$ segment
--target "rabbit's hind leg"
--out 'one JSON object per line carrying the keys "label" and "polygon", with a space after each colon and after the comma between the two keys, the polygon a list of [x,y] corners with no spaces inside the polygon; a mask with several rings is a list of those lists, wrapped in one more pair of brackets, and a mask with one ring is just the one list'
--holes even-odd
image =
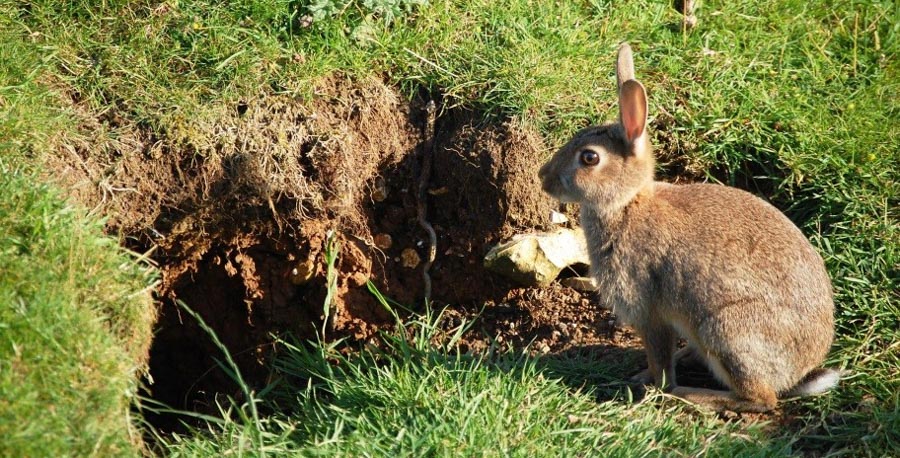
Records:
{"label": "rabbit's hind leg", "polygon": [[728,410],[738,412],[766,412],[772,410],[777,404],[777,392],[765,379],[758,377],[748,377],[745,371],[738,371],[736,367],[726,367],[719,358],[709,357],[707,361],[709,367],[721,381],[731,388],[731,391],[717,390],[680,386],[673,389],[672,394],[694,403],[706,406],[716,411]]}
{"label": "rabbit's hind leg", "polygon": [[768,393],[762,392],[753,395],[740,395],[733,391],[713,390],[712,389],[678,386],[671,391],[672,394],[693,403],[709,408],[718,412],[724,411],[745,412],[767,412],[773,409],[778,401],[773,390]]}

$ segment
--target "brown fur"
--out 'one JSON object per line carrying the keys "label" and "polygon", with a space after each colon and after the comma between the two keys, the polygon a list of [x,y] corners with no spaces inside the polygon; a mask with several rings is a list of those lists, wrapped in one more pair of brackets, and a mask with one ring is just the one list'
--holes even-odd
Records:
{"label": "brown fur", "polygon": [[[713,184],[675,185],[653,181],[653,152],[646,131],[646,97],[643,87],[633,79],[630,47],[623,45],[619,55],[620,123],[582,129],[539,171],[544,191],[562,201],[581,203],[581,221],[590,251],[592,272],[607,307],[635,328],[645,341],[651,381],[683,398],[718,410],[765,411],[774,408],[778,395],[815,393],[838,379],[834,371],[817,369],[826,355],[833,338],[833,305],[831,285],[822,260],[797,227],[773,206],[742,190]],[[683,351],[701,359],[730,392],[677,386],[674,366],[677,337],[686,338],[693,351]],[[585,149],[601,155],[597,165],[584,165],[579,159]],[[818,388],[804,389],[820,377],[824,377]]]}

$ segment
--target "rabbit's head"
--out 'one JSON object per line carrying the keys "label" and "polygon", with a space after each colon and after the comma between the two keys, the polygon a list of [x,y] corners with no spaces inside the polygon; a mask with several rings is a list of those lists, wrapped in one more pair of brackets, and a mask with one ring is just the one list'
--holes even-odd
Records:
{"label": "rabbit's head", "polygon": [[646,128],[647,120],[647,98],[643,85],[634,79],[632,53],[627,43],[619,48],[617,67],[618,98],[620,113],[618,123],[587,127],[581,130],[540,169],[539,175],[544,191],[563,202],[571,202],[590,207],[601,213],[608,213],[621,208],[653,181],[654,159]]}

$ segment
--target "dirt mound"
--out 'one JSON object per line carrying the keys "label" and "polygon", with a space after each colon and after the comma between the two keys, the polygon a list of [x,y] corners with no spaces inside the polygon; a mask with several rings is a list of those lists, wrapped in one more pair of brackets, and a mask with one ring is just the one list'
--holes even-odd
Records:
{"label": "dirt mound", "polygon": [[[266,383],[265,363],[273,351],[273,334],[309,338],[322,328],[327,287],[326,244],[331,233],[340,245],[327,337],[347,336],[363,341],[391,322],[391,315],[369,294],[365,283],[371,280],[384,294],[413,309],[422,305],[421,261],[427,253],[427,236],[416,223],[416,192],[426,140],[423,96],[410,101],[378,81],[323,80],[310,99],[267,93],[231,105],[214,104],[191,116],[174,113],[157,127],[142,125],[124,105],[93,113],[72,91],[66,91],[80,127],[78,135],[55,138],[60,154],[49,159],[48,174],[73,191],[71,195],[108,217],[108,231],[121,234],[128,249],[149,253],[163,275],[155,294],[161,311],[150,359],[152,396],[177,408],[210,408],[216,393],[237,394],[229,379],[213,361],[221,355],[199,325],[176,304],[180,301],[200,314],[230,350],[252,385]],[[483,256],[492,245],[516,232],[541,228],[553,203],[538,190],[536,171],[549,152],[539,136],[513,121],[487,123],[479,113],[452,111],[437,117],[432,175],[427,186],[428,217],[437,234],[437,258],[431,269],[434,301],[460,320],[483,312],[465,344],[476,352],[492,338],[556,351],[613,337],[608,315],[593,308],[576,292],[560,287],[541,290],[519,289],[482,269]],[[622,343],[634,342],[630,335],[618,335]]]}

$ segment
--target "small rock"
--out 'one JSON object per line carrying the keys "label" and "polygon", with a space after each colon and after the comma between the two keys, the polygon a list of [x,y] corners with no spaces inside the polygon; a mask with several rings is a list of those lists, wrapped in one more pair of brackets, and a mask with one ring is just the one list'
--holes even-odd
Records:
{"label": "small rock", "polygon": [[406,268],[413,269],[417,267],[420,262],[420,258],[418,253],[414,249],[410,248],[405,248],[401,253],[401,265]]}
{"label": "small rock", "polygon": [[698,22],[697,17],[694,15],[688,15],[683,17],[683,23],[686,29],[692,29],[696,27]]}
{"label": "small rock", "polygon": [[674,7],[675,6],[682,12],[683,16],[683,24],[686,29],[691,29],[696,27],[698,20],[694,13],[695,9],[694,0],[681,0],[680,6],[676,0]]}
{"label": "small rock", "polygon": [[393,243],[392,237],[386,233],[379,233],[374,236],[374,242],[376,246],[380,249],[385,250],[390,249]]}
{"label": "small rock", "polygon": [[569,229],[563,228],[549,233],[536,233],[519,235],[492,248],[484,258],[484,265],[488,270],[497,273],[525,286],[546,286],[553,282],[564,268],[574,264],[590,264],[585,240],[580,229]]}

